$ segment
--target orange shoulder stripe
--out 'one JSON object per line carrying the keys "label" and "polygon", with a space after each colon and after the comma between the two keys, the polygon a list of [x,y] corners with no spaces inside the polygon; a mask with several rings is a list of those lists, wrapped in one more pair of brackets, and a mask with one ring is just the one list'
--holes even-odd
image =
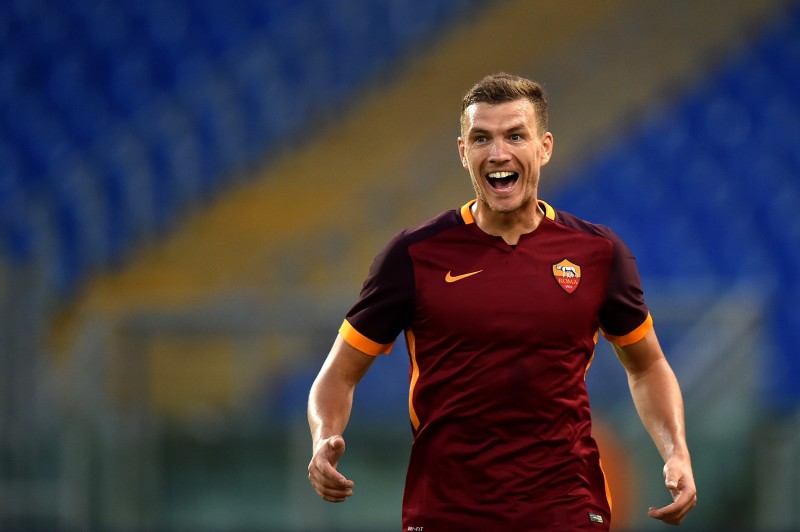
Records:
{"label": "orange shoulder stripe", "polygon": [[644,322],[632,331],[622,336],[616,336],[608,334],[603,331],[603,334],[608,341],[620,347],[624,347],[635,343],[643,339],[646,335],[653,327],[653,320],[649,312]]}
{"label": "orange shoulder stripe", "polygon": [[387,344],[381,344],[373,341],[362,334],[357,330],[345,319],[340,327],[339,332],[348,344],[362,352],[368,355],[375,356],[382,354],[388,354],[391,350],[394,342]]}

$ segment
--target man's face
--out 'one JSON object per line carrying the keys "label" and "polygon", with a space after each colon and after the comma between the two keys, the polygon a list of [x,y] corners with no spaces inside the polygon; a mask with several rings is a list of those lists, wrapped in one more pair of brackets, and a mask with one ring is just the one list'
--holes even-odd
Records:
{"label": "man's face", "polygon": [[463,167],[469,172],[478,200],[493,212],[510,213],[525,207],[536,199],[541,167],[548,162],[552,151],[553,137],[549,132],[539,134],[533,104],[525,99],[500,104],[476,103],[467,108],[462,119],[462,135],[457,142]]}

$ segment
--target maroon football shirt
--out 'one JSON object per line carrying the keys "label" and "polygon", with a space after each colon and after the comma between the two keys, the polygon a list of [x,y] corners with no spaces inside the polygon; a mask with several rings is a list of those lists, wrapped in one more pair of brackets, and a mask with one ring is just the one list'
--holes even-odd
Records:
{"label": "maroon football shirt", "polygon": [[421,226],[399,233],[375,260],[356,304],[350,309],[340,331],[347,342],[369,355],[389,352],[399,332],[405,332],[410,359],[409,413],[414,435],[403,503],[403,530],[445,531],[460,530],[606,530],[610,521],[610,504],[596,444],[591,435],[591,419],[585,376],[592,359],[599,330],[620,346],[641,340],[652,325],[633,256],[621,240],[606,227],[592,224],[539,202],[547,215],[535,231],[522,235],[516,247],[483,232],[474,222],[469,203],[459,210],[447,212]]}

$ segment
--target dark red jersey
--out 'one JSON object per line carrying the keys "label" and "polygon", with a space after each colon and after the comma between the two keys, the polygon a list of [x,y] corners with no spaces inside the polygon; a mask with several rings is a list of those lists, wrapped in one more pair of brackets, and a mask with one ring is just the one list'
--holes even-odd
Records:
{"label": "dark red jersey", "polygon": [[611,341],[624,346],[642,339],[652,325],[633,256],[621,240],[607,227],[591,224],[540,202],[547,216],[534,232],[522,235],[516,247],[483,232],[474,222],[469,205],[443,214],[421,226],[399,233],[375,260],[357,303],[351,309],[339,331],[350,344],[368,354],[388,353],[400,331],[405,333],[410,359],[409,413],[414,436],[403,503],[403,530],[445,531],[488,530],[606,530],[610,521],[610,506],[596,444],[592,437],[589,401],[585,380],[600,330]]}

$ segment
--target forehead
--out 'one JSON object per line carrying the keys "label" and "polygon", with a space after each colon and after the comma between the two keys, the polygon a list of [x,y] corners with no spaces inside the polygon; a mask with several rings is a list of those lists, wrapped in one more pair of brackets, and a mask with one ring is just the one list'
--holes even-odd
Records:
{"label": "forehead", "polygon": [[464,131],[477,130],[508,129],[518,127],[527,127],[535,129],[536,125],[536,116],[533,104],[527,98],[513,101],[495,104],[481,102],[472,104],[465,109],[462,125]]}

